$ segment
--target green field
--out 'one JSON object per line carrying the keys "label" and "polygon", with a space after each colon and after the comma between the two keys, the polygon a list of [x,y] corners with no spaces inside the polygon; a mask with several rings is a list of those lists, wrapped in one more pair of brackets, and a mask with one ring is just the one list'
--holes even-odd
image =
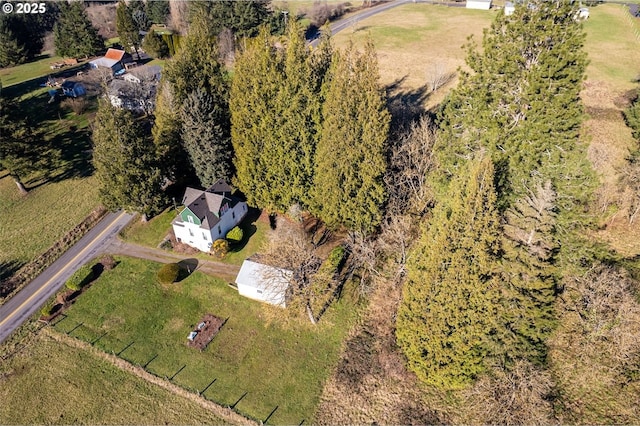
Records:
{"label": "green field", "polygon": [[122,370],[86,351],[63,344],[41,335],[24,350],[6,361],[0,362],[0,424],[204,424],[224,424],[222,420],[195,403],[149,383]]}
{"label": "green field", "polygon": [[[95,345],[105,351],[118,353],[132,343],[120,356],[136,364],[148,364],[147,370],[161,377],[175,377],[173,382],[192,390],[203,390],[212,380],[217,380],[204,394],[207,398],[226,405],[231,405],[247,394],[236,406],[237,411],[262,421],[278,406],[269,423],[276,424],[294,424],[311,421],[323,384],[337,361],[342,341],[354,317],[353,307],[341,302],[332,307],[316,327],[290,320],[284,323],[276,319],[285,312],[242,297],[225,283],[197,272],[179,283],[166,287],[157,285],[155,276],[160,264],[120,257],[120,263],[114,270],[107,272],[66,312],[68,316],[54,328],[62,333],[73,330],[71,335],[88,342],[104,335]],[[187,335],[207,312],[229,320],[203,353],[187,346]]]}
{"label": "green field", "polygon": [[95,100],[89,102],[89,110],[78,116],[58,102],[48,103],[47,89],[38,87],[36,79],[5,88],[7,94],[21,97],[20,106],[37,131],[36,141],[42,144],[37,169],[29,175],[21,177],[29,192],[27,196],[21,196],[11,178],[4,172],[0,172],[0,217],[12,219],[0,221],[0,276],[5,275],[21,265],[35,258],[86,217],[88,213],[99,205],[95,181],[92,176],[90,132],[88,126],[88,117],[95,107]]}
{"label": "green field", "polygon": [[[58,62],[62,62],[64,59],[58,56],[51,56],[46,54],[41,55],[33,61],[12,67],[4,68],[0,68],[0,80],[4,88],[16,84],[21,83],[36,78],[46,76],[54,72],[50,67],[51,64]],[[71,67],[64,67],[67,69]]]}

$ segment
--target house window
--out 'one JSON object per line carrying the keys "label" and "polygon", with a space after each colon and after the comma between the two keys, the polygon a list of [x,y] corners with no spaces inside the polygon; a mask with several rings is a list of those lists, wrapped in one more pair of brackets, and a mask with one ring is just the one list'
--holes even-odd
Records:
{"label": "house window", "polygon": [[194,221],[193,217],[190,215],[187,216],[189,223],[192,223],[193,225]]}
{"label": "house window", "polygon": [[222,227],[218,226],[218,235],[221,235],[221,228]]}
{"label": "house window", "polygon": [[194,235],[193,230],[189,229],[189,233],[191,237],[192,236],[193,238]]}
{"label": "house window", "polygon": [[207,235],[204,231],[203,233],[203,238],[206,242],[208,240]]}
{"label": "house window", "polygon": [[258,295],[259,294],[262,294],[263,292],[263,290],[257,290]]}
{"label": "house window", "polygon": [[232,218],[235,219],[235,212],[232,212]]}

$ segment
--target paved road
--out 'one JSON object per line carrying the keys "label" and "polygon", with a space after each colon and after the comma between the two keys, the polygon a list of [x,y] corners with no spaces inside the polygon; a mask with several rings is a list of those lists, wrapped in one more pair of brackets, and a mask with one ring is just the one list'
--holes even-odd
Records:
{"label": "paved road", "polygon": [[[440,0],[394,0],[375,7],[370,8],[351,16],[334,22],[330,24],[331,34],[333,35],[356,24],[360,21],[380,13],[404,4],[413,3],[424,3],[437,4],[452,7],[465,7],[465,2],[447,2]],[[319,42],[319,38],[315,38],[310,43],[311,46],[316,47]],[[319,33],[316,35],[319,37]]]}
{"label": "paved road", "polygon": [[7,302],[0,307],[0,343],[4,341],[11,333],[33,314],[53,295],[62,287],[65,282],[78,268],[91,259],[104,251],[111,241],[126,224],[132,219],[133,215],[123,212],[109,213],[91,230],[47,269]]}

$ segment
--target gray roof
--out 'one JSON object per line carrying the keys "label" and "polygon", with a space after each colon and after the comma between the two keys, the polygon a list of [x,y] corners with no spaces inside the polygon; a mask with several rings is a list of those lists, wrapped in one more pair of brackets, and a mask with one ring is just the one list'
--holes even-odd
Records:
{"label": "gray roof", "polygon": [[[205,191],[187,187],[182,202],[182,203],[198,217],[202,222],[201,228],[207,229],[211,229],[220,221],[219,214],[223,201],[227,200],[230,207],[232,207],[239,201],[234,197],[230,197],[226,196],[221,193],[215,193],[211,190],[217,188],[230,188],[228,184],[221,178],[210,188]],[[175,221],[181,222],[180,216]]]}
{"label": "gray roof", "polygon": [[247,259],[243,263],[237,276],[235,282],[242,285],[246,285],[251,287],[264,290],[271,289],[277,289],[283,291],[288,287],[290,279],[292,275],[292,271],[260,263]]}
{"label": "gray roof", "polygon": [[231,193],[232,189],[225,180],[221,178],[216,181],[212,186],[207,189],[208,192],[217,193]]}

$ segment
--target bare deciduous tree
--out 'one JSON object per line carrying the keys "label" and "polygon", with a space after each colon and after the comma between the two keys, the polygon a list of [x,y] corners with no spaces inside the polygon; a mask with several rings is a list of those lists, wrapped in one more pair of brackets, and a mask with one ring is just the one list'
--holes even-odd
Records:
{"label": "bare deciduous tree", "polygon": [[[261,263],[280,268],[281,279],[290,282],[287,294],[287,307],[296,310],[305,309],[313,323],[316,318],[311,310],[311,300],[316,290],[312,287],[314,276],[320,266],[321,262],[310,239],[302,229],[285,224],[280,219],[280,224],[269,235],[268,239],[257,260]],[[269,282],[272,277],[266,275],[265,280]]]}
{"label": "bare deciduous tree", "polygon": [[470,389],[466,393],[469,421],[481,424],[519,425],[524,424],[550,424],[553,418],[552,405],[549,398],[553,387],[553,382],[550,374],[526,361],[519,361],[508,371],[502,368],[493,368],[489,374],[484,376]]}
{"label": "bare deciduous tree", "polygon": [[105,5],[88,3],[90,5],[86,8],[86,12],[93,25],[98,31],[99,35],[106,39],[117,37],[116,24],[115,26],[116,14],[116,8],[115,4],[107,4]]}
{"label": "bare deciduous tree", "polygon": [[350,274],[356,274],[360,277],[359,290],[361,296],[367,296],[373,291],[373,279],[381,274],[378,263],[380,258],[380,246],[375,238],[366,236],[365,234],[356,231],[348,233],[345,243],[345,247],[349,254],[349,262],[348,262]]}
{"label": "bare deciduous tree", "polygon": [[224,28],[218,36],[218,46],[219,60],[228,66],[232,65],[235,59],[235,38],[233,32],[228,28]]}
{"label": "bare deciduous tree", "polygon": [[390,216],[409,213],[421,216],[432,201],[433,194],[427,182],[427,175],[433,169],[435,162],[433,148],[435,141],[435,126],[428,117],[424,117],[412,125],[408,133],[397,142],[397,146],[393,147],[388,170],[385,180],[389,197],[386,213]]}
{"label": "bare deciduous tree", "polygon": [[188,27],[188,14],[189,2],[181,0],[170,0],[170,26],[175,30],[182,34],[186,34]]}
{"label": "bare deciduous tree", "polygon": [[428,81],[430,90],[433,92],[444,86],[455,78],[455,72],[452,72],[448,66],[442,61],[437,61],[431,63],[428,68],[427,73],[427,81]]}

